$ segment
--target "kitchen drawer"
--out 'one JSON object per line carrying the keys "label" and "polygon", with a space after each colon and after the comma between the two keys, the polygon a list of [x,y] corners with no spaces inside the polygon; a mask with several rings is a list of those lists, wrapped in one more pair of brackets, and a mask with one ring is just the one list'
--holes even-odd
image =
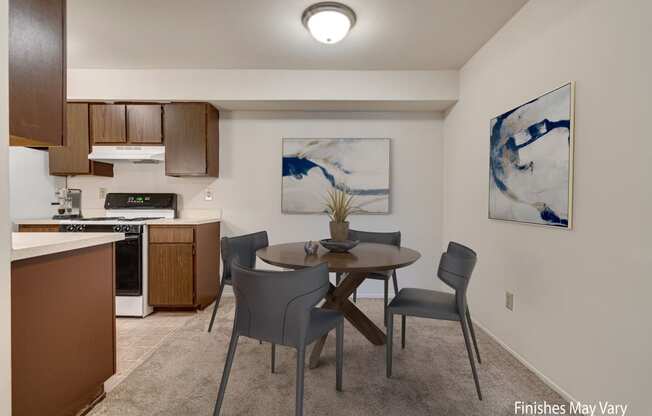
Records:
{"label": "kitchen drawer", "polygon": [[194,243],[194,227],[174,226],[150,226],[149,235],[149,243]]}

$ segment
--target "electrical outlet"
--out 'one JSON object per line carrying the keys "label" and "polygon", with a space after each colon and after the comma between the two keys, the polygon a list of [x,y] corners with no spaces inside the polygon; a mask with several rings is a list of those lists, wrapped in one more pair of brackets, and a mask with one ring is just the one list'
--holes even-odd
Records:
{"label": "electrical outlet", "polygon": [[99,199],[104,200],[106,196],[107,192],[107,189],[105,188],[99,188],[99,195],[98,193]]}
{"label": "electrical outlet", "polygon": [[206,189],[204,193],[204,197],[205,201],[212,201],[213,199],[213,194],[212,190],[208,189]]}
{"label": "electrical outlet", "polygon": [[507,291],[505,293],[505,306],[508,310],[513,311],[514,305],[514,294]]}

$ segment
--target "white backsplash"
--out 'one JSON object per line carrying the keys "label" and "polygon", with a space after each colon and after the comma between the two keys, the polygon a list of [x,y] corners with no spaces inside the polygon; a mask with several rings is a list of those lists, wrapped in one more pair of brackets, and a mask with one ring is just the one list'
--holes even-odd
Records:
{"label": "white backsplash", "polygon": [[51,202],[56,201],[55,194],[56,189],[65,186],[65,178],[50,176],[48,169],[48,151],[19,147],[11,147],[9,151],[10,213],[11,220],[50,217],[56,213],[56,207],[51,206]]}

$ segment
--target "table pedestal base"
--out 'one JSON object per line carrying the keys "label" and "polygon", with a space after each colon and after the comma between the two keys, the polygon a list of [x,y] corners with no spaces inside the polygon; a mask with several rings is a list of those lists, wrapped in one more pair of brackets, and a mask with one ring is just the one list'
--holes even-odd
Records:
{"label": "table pedestal base", "polygon": [[[341,312],[348,321],[374,345],[384,345],[386,340],[384,332],[379,328],[353,303],[349,300],[349,296],[363,283],[367,276],[367,273],[357,273],[352,273],[344,274],[344,278],[337,287],[331,285],[330,289],[322,308],[337,310]],[[319,364],[319,360],[322,350],[327,338],[327,334],[316,341],[310,357],[310,368],[316,368]]]}

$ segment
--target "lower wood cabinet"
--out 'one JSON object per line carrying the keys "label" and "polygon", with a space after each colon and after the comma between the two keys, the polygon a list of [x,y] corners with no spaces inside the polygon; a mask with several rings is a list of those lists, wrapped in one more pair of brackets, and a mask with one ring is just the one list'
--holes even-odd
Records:
{"label": "lower wood cabinet", "polygon": [[149,246],[149,284],[149,304],[154,305],[165,305],[169,306],[182,305],[194,305],[194,244],[178,243],[156,243]]}
{"label": "lower wood cabinet", "polygon": [[219,249],[220,227],[219,223],[204,224],[189,226],[181,226],[155,225],[149,226],[148,265],[148,280],[149,304],[155,307],[189,307],[202,309],[212,303],[218,293],[219,287]]}
{"label": "lower wood cabinet", "polygon": [[11,262],[11,378],[12,416],[54,415],[85,415],[93,405],[104,397],[104,383],[116,370],[114,244],[106,244],[90,247]]}

